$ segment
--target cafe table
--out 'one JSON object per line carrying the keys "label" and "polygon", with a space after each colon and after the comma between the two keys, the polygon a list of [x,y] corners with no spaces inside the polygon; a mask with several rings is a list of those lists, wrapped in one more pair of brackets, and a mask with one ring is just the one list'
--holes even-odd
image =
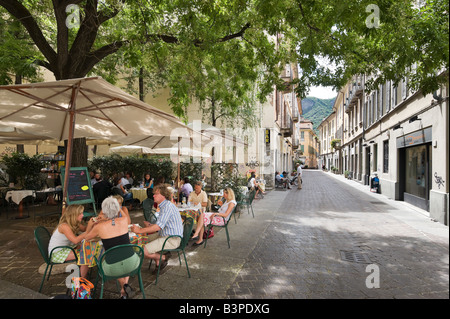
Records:
{"label": "cafe table", "polygon": [[36,191],[36,195],[43,194],[46,199],[48,198],[46,197],[55,197],[55,196],[59,199],[57,200],[61,200],[62,196],[62,189],[61,187],[57,187],[55,188],[51,188],[43,189],[39,191]]}
{"label": "cafe table", "polygon": [[[101,240],[95,240],[88,240],[90,241],[84,240],[82,241],[79,248],[78,265],[87,265],[90,267],[95,267],[96,265],[95,256],[99,260],[105,251]],[[145,234],[137,234],[133,232],[129,231],[130,243],[138,245],[142,247],[148,243],[148,236]],[[133,225],[129,225],[129,228]]]}
{"label": "cafe table", "polygon": [[141,203],[142,202],[146,199],[147,199],[147,189],[145,188],[132,188],[129,190],[133,195],[133,199],[139,199]]}
{"label": "cafe table", "polygon": [[178,206],[178,211],[179,209],[180,214],[184,219],[189,217],[193,219],[195,225],[197,223],[197,219],[200,213],[200,208],[199,206],[189,207],[182,205],[184,206]]}
{"label": "cafe table", "polygon": [[36,197],[36,194],[34,190],[11,190],[6,193],[5,200],[7,201],[11,200],[18,205],[19,214],[18,218],[24,218],[23,215],[23,201],[26,197],[31,196],[34,198]]}
{"label": "cafe table", "polygon": [[223,196],[223,192],[210,192],[212,193],[207,193],[207,195],[210,200],[212,205],[216,205],[219,198]]}

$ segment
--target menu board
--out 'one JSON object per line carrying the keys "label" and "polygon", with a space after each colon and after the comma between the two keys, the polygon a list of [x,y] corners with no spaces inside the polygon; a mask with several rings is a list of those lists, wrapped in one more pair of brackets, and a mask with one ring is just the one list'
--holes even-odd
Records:
{"label": "menu board", "polygon": [[[67,204],[78,204],[95,203],[95,199],[93,193],[90,178],[87,167],[74,167],[70,168],[68,184],[67,193]],[[61,183],[64,187],[65,167],[61,167]]]}

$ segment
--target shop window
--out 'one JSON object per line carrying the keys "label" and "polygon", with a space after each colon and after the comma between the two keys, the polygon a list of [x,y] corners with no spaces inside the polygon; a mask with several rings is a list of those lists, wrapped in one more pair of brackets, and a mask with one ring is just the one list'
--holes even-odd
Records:
{"label": "shop window", "polygon": [[406,180],[405,191],[410,194],[423,198],[426,198],[427,192],[427,150],[425,144],[420,146],[407,148],[406,151]]}

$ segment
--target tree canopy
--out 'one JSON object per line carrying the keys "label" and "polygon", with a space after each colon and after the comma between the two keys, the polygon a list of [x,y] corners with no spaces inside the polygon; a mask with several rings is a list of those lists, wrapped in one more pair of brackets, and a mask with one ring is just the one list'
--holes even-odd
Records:
{"label": "tree canopy", "polygon": [[[368,84],[374,87],[388,80],[396,82],[407,76],[411,87],[428,93],[437,89],[439,84],[448,81],[449,53],[448,0],[413,1],[409,0],[347,0],[343,1],[325,0],[135,0],[0,0],[0,14],[4,20],[0,23],[0,81],[11,84],[13,74],[20,74],[33,80],[36,76],[35,66],[45,67],[59,79],[83,77],[92,74],[100,74],[113,83],[119,76],[138,75],[145,78],[147,87],[167,86],[171,89],[171,104],[175,113],[182,118],[185,114],[185,108],[193,99],[221,101],[220,108],[229,108],[231,116],[236,114],[237,107],[244,101],[263,100],[273,85],[280,85],[279,73],[285,62],[294,61],[299,64],[300,74],[296,82],[298,95],[305,97],[311,85],[342,87],[353,75],[362,73],[376,75]],[[257,86],[257,96],[249,94]],[[447,76],[443,78],[438,76],[442,71]]]}

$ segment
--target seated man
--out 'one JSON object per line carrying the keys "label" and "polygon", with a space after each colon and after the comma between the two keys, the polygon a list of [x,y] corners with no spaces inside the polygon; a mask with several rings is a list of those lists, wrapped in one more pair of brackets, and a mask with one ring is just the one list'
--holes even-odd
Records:
{"label": "seated man", "polygon": [[108,180],[103,180],[100,174],[96,172],[95,177],[96,182],[95,183],[92,187],[95,200],[98,207],[101,207],[101,205],[104,199],[105,199],[111,195],[111,191],[112,185]]}
{"label": "seated man", "polygon": [[123,176],[122,174],[122,176],[119,180],[119,184],[123,189],[128,190],[130,189],[132,185],[127,177],[128,176],[130,175]]}
{"label": "seated man", "polygon": [[202,190],[202,183],[203,182],[199,181],[195,183],[194,187],[194,191],[190,193],[188,201],[192,203],[192,205],[197,206],[198,204],[202,204],[201,205],[200,213],[197,220],[197,227],[192,238],[196,240],[202,227],[200,221],[202,221],[204,215],[203,215],[205,211],[207,206],[208,200],[206,192]]}
{"label": "seated man", "polygon": [[116,178],[114,182],[114,185],[112,189],[112,193],[113,195],[117,194],[122,196],[125,202],[131,201],[133,199],[133,195],[130,191],[129,193],[126,188],[122,184],[120,179]]}
{"label": "seated man", "polygon": [[126,179],[128,183],[127,185],[127,189],[131,188],[134,182],[134,179],[132,177],[132,173],[130,172],[128,172],[126,173],[124,178]]}
{"label": "seated man", "polygon": [[[166,184],[160,184],[155,186],[153,191],[154,195],[154,200],[160,209],[159,216],[156,224],[146,224],[146,227],[142,228],[134,226],[131,227],[131,232],[148,234],[149,243],[144,246],[144,254],[146,258],[155,260],[157,268],[159,267],[160,252],[166,239],[170,236],[176,235],[181,237],[172,237],[167,240],[164,248],[169,249],[174,249],[179,247],[183,234],[183,223],[179,212],[176,206],[171,202],[172,198],[172,193]],[[163,269],[167,264],[167,257],[163,255],[160,269]]]}
{"label": "seated man", "polygon": [[282,174],[280,174],[277,170],[276,175],[276,179],[277,183],[281,185],[281,183],[284,187],[285,188],[291,189],[289,180],[288,178],[284,178]]}

